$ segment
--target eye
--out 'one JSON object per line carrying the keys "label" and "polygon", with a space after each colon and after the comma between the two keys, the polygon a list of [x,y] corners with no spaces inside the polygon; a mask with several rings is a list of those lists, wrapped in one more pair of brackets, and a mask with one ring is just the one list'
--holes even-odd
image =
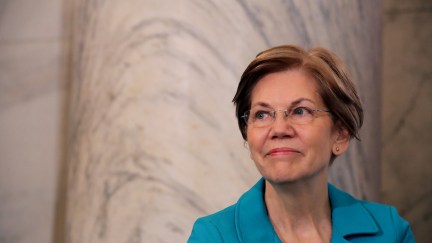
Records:
{"label": "eye", "polygon": [[292,110],[291,114],[295,116],[305,116],[310,115],[312,114],[312,110],[306,107],[297,107]]}
{"label": "eye", "polygon": [[253,113],[253,119],[256,120],[262,120],[266,119],[270,117],[270,112],[266,111],[258,110]]}

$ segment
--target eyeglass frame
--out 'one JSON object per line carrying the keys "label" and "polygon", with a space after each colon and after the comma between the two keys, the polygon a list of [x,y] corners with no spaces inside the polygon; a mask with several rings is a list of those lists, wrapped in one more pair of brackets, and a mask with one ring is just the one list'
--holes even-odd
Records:
{"label": "eyeglass frame", "polygon": [[[292,108],[283,110],[284,109],[272,110],[266,111],[269,112],[271,114],[272,120],[270,124],[262,127],[267,127],[273,124],[276,120],[276,113],[280,111],[282,111],[284,114],[284,118],[289,119],[291,122],[290,117],[290,112],[298,108],[307,108],[309,112],[312,112],[312,115],[315,119],[315,116],[314,116],[316,112],[320,112],[333,113],[329,110],[321,109],[311,109],[307,107],[297,107],[293,109]],[[250,111],[253,109],[250,109],[245,112],[244,113],[241,117],[247,126],[248,124],[249,126],[248,120],[250,113]],[[293,122],[295,123],[293,124],[301,124],[299,123]]]}

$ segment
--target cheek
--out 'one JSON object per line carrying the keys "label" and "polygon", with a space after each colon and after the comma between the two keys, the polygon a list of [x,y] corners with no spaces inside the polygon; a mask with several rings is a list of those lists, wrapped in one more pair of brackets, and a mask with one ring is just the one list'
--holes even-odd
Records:
{"label": "cheek", "polygon": [[262,148],[265,142],[265,138],[266,138],[265,134],[256,130],[249,130],[248,128],[247,133],[247,140],[251,152],[254,153],[261,151]]}
{"label": "cheek", "polygon": [[326,153],[330,151],[331,153],[332,141],[332,137],[330,132],[326,129],[319,129],[317,130],[312,130],[304,131],[303,130],[302,135],[298,136],[302,139],[303,144],[310,148],[318,152]]}

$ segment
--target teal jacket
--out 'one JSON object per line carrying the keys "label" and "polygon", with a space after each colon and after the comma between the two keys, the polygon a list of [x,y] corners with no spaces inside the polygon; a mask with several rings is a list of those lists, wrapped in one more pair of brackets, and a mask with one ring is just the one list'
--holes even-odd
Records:
{"label": "teal jacket", "polygon": [[[328,186],[332,217],[332,238],[331,242],[374,242],[380,243],[395,242],[415,242],[412,232],[408,223],[399,215],[394,207],[359,200],[329,184]],[[220,242],[232,243],[236,242],[253,243],[268,243],[281,242],[276,233],[268,217],[264,201],[264,179],[261,179],[257,184],[244,194],[240,198],[237,203],[223,210],[211,215],[200,218],[195,222],[188,243],[200,242],[209,242],[213,243]]]}

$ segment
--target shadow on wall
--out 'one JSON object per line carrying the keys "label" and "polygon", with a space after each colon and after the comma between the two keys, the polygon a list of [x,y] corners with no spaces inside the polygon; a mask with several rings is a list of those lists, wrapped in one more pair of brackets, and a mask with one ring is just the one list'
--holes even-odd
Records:
{"label": "shadow on wall", "polygon": [[409,1],[391,0],[385,0],[383,50],[384,48],[383,62],[382,135],[382,198],[385,203],[396,206],[403,217],[409,221],[417,241],[426,243],[431,241],[430,231],[432,227],[432,149],[432,118],[431,114],[432,94],[432,44],[432,2],[428,0]]}
{"label": "shadow on wall", "polygon": [[58,169],[56,190],[55,199],[55,212],[53,222],[54,221],[52,235],[53,242],[60,243],[68,242],[66,238],[67,223],[66,219],[68,199],[67,201],[68,183],[68,158],[70,153],[68,143],[69,139],[68,126],[70,119],[70,112],[71,90],[73,76],[72,73],[73,54],[71,49],[71,45],[73,36],[71,36],[72,30],[73,5],[72,1],[62,1],[63,3],[61,11],[63,18],[62,29],[63,33],[62,36],[68,37],[63,40],[62,45],[64,55],[61,61],[63,63],[65,82],[64,93],[61,112],[59,113],[61,124],[59,133],[60,137],[59,140],[61,143],[59,157],[58,159],[59,163]]}

